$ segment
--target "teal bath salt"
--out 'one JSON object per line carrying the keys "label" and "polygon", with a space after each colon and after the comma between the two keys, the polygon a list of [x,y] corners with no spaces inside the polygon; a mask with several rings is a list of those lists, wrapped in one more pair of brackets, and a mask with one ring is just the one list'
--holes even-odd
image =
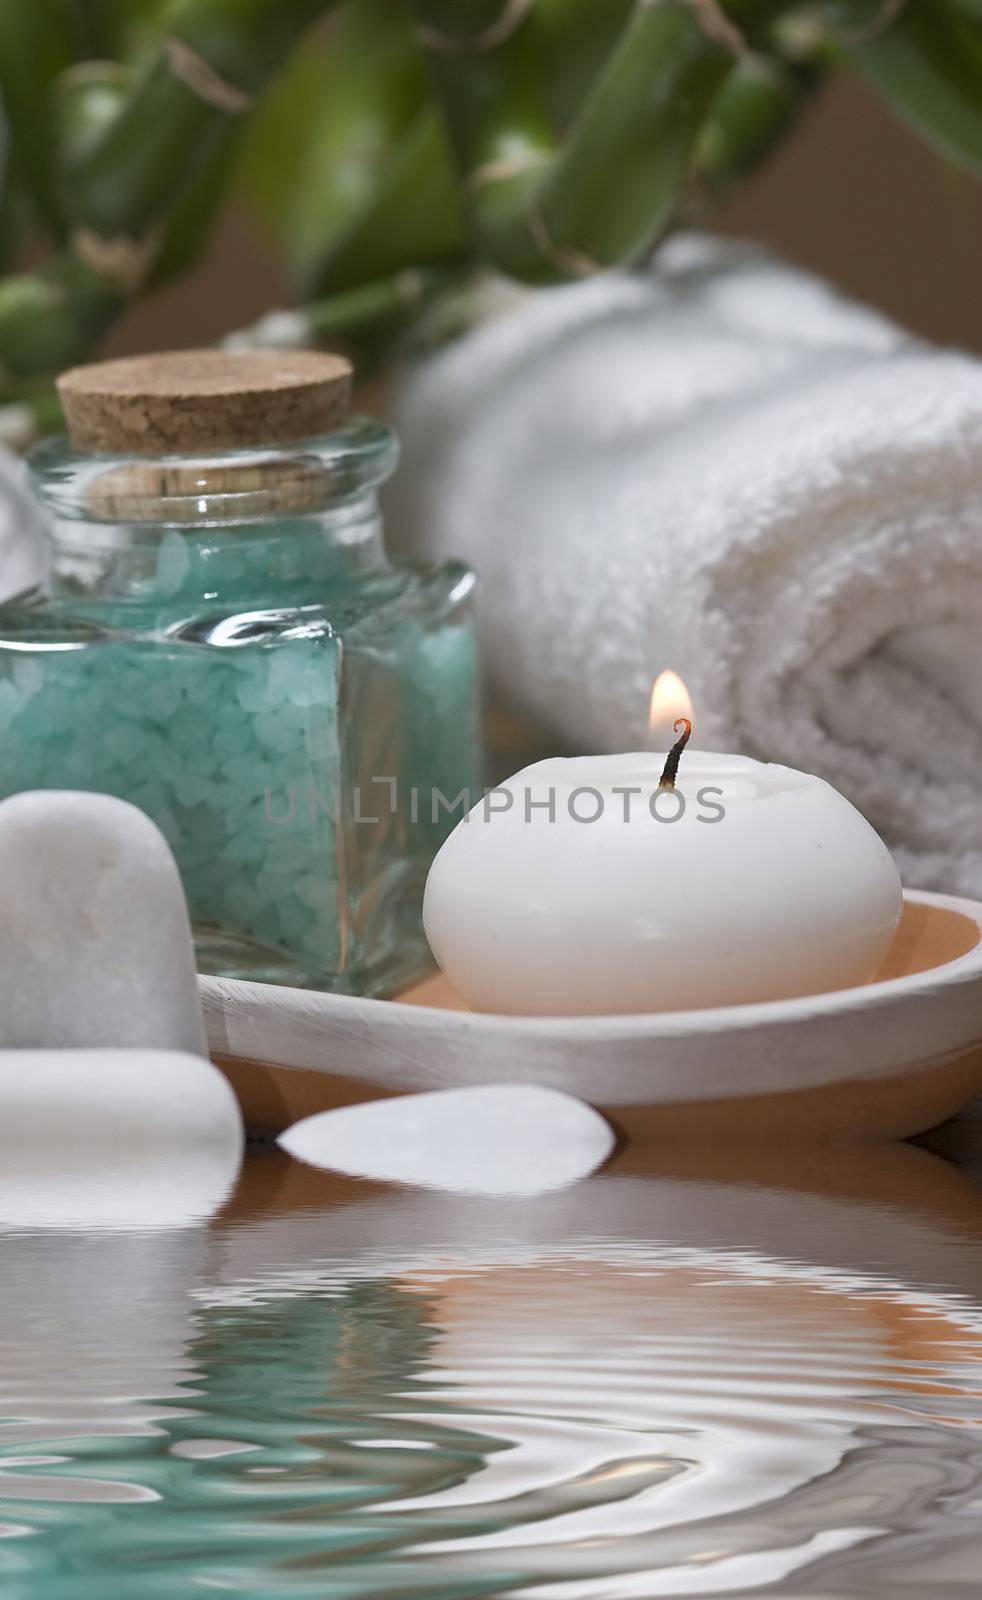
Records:
{"label": "teal bath salt", "polygon": [[[0,608],[0,794],[45,787],[96,790],[126,798],[153,818],[168,838],[182,874],[204,972],[366,993],[391,993],[426,969],[429,960],[419,921],[422,890],[431,858],[481,783],[476,650],[470,616],[473,577],[455,562],[423,570],[388,562],[375,493],[396,462],[395,438],[378,422],[334,416],[347,371],[334,357],[191,353],[80,369],[65,383],[73,449],[59,441],[42,446],[31,464],[52,528],[50,577],[44,586]],[[252,412],[234,399],[263,386],[263,437],[301,430],[301,436],[237,446]],[[157,454],[137,454],[120,416],[132,427],[135,415]]]}

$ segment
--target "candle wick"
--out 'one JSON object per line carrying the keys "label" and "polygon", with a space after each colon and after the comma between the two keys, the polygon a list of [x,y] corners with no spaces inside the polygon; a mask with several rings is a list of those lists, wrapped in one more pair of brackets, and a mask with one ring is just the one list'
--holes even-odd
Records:
{"label": "candle wick", "polygon": [[681,756],[689,740],[692,730],[692,722],[686,717],[681,717],[673,724],[673,731],[677,734],[681,731],[681,735],[671,749],[666,760],[659,784],[660,788],[674,789]]}

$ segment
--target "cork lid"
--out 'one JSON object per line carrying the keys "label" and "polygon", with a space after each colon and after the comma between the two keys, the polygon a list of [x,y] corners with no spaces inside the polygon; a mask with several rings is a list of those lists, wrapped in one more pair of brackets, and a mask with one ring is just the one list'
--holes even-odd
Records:
{"label": "cork lid", "polygon": [[58,379],[58,390],[73,447],[87,453],[166,455],[274,444],[322,435],[334,431],[348,415],[352,365],[340,355],[307,351],[229,351],[206,349],[162,353],[94,363],[69,370]]}

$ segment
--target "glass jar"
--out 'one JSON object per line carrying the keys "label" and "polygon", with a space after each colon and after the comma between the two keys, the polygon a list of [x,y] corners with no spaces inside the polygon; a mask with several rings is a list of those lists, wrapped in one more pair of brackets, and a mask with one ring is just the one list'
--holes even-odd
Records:
{"label": "glass jar", "polygon": [[[481,778],[476,652],[470,616],[473,576],[456,562],[421,569],[386,559],[376,492],[398,460],[395,435],[379,422],[355,416],[321,436],[216,448],[190,397],[183,412],[181,453],[90,452],[57,440],[40,446],[32,460],[33,481],[50,517],[49,581],[0,608],[0,795],[33,788],[98,790],[130,800],[161,826],[182,872],[203,972],[367,994],[393,993],[431,965],[420,921],[422,889],[434,852],[477,794]],[[264,356],[212,358],[237,364]]]}

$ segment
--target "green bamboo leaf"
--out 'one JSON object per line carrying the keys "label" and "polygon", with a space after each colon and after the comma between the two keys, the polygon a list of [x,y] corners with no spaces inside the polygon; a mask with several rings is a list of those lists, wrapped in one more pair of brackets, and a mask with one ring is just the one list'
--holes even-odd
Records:
{"label": "green bamboo leaf", "polygon": [[794,124],[822,75],[816,64],[792,64],[755,53],[733,67],[699,135],[693,161],[693,180],[717,197],[766,158]]}
{"label": "green bamboo leaf", "polygon": [[12,270],[26,258],[32,241],[37,233],[37,214],[29,193],[15,172],[7,171],[0,193],[0,270]]}
{"label": "green bamboo leaf", "polygon": [[240,176],[247,198],[286,256],[287,264],[301,287],[314,283],[328,255],[373,202],[386,162],[399,146],[429,90],[425,70],[404,9],[386,0],[363,0],[344,9],[327,33],[311,36],[270,91],[247,136]]}
{"label": "green bamboo leaf", "polygon": [[942,0],[912,0],[889,27],[869,38],[851,44],[847,38],[843,47],[858,69],[898,115],[953,162],[982,173],[982,30],[967,13]]}
{"label": "green bamboo leaf", "polygon": [[547,64],[545,87],[550,116],[557,131],[562,132],[575,116],[609,56],[630,16],[636,0],[574,0],[537,0],[536,9],[542,41],[543,57]]}
{"label": "green bamboo leaf", "polygon": [[392,275],[407,267],[459,263],[468,247],[459,188],[442,118],[435,106],[424,106],[398,146],[381,167],[372,197],[327,255],[314,281],[318,293],[334,293]]}
{"label": "green bamboo leaf", "polygon": [[81,159],[112,123],[124,104],[129,82],[128,70],[114,61],[99,60],[79,63],[65,71],[53,83],[45,111],[52,119],[56,132],[59,157],[63,163]]}
{"label": "green bamboo leaf", "polygon": [[90,344],[104,332],[119,309],[120,300],[106,285],[79,262],[59,256],[36,273],[8,276],[0,281],[0,366],[6,373],[21,376],[50,373],[75,362],[85,354]]}
{"label": "green bamboo leaf", "polygon": [[141,288],[151,290],[176,277],[195,264],[202,254],[219,221],[234,188],[234,175],[242,147],[242,129],[234,125],[225,129],[193,181],[182,193],[170,214],[151,267]]}
{"label": "green bamboo leaf", "polygon": [[124,61],[131,65],[146,58],[159,40],[165,25],[176,12],[176,0],[79,0],[73,8],[80,37],[78,55],[91,59]]}
{"label": "green bamboo leaf", "polygon": [[206,165],[229,123],[243,117],[267,82],[274,76],[311,22],[332,4],[332,0],[183,0],[152,59],[145,65],[117,118],[66,175],[62,190],[74,224],[99,236],[142,241]]}
{"label": "green bamboo leaf", "polygon": [[57,196],[54,131],[40,112],[52,81],[72,62],[74,42],[69,13],[60,0],[0,0],[0,95],[11,148],[10,157],[13,167],[20,173],[46,226],[57,238],[63,234],[62,218]]}
{"label": "green bamboo leaf", "polygon": [[523,222],[527,243],[508,260],[509,269],[538,282],[626,261],[649,245],[669,222],[681,198],[697,135],[733,63],[729,52],[705,35],[691,5],[668,0],[636,12],[596,83],[540,193],[534,211]]}
{"label": "green bamboo leaf", "polygon": [[555,156],[559,138],[550,118],[546,89],[550,69],[538,9],[515,12],[514,21],[488,0],[413,0],[422,39],[428,45],[432,71],[442,108],[450,148],[456,165],[473,246],[496,266],[519,277],[525,271],[528,258],[537,254],[524,229],[531,200]]}

